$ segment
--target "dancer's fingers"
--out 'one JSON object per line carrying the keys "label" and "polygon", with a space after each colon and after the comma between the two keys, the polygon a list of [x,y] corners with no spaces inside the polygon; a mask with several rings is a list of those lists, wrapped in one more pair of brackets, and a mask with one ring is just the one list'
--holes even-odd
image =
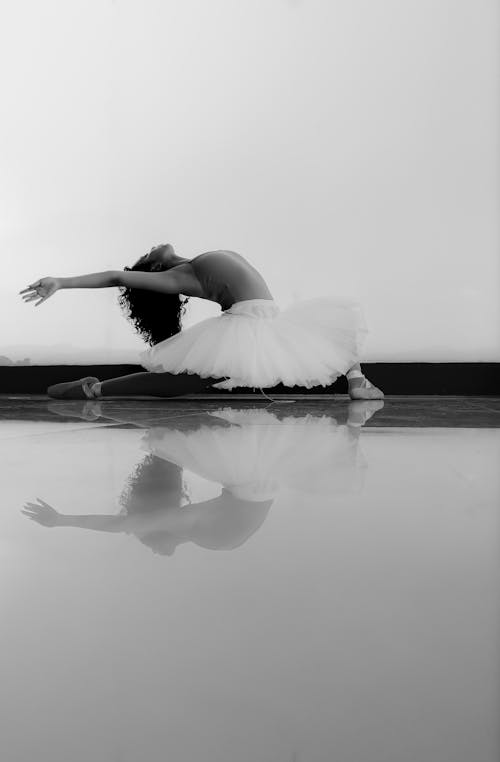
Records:
{"label": "dancer's fingers", "polygon": [[30,284],[24,289],[19,292],[21,294],[33,289],[41,285],[40,282],[36,282],[32,284]]}
{"label": "dancer's fingers", "polygon": [[50,291],[49,293],[45,293],[39,291],[24,295],[22,298],[24,302],[28,302],[33,301],[39,299],[39,303],[46,300],[53,295],[54,291]]}
{"label": "dancer's fingers", "polygon": [[49,298],[47,296],[40,298],[40,294],[35,294],[33,295],[28,297],[22,298],[25,303],[31,302],[37,299],[40,301],[36,302],[34,306],[38,306]]}
{"label": "dancer's fingers", "polygon": [[28,285],[29,286],[19,292],[19,294],[22,294],[27,292],[36,288],[36,287],[41,285],[41,282],[39,281],[33,283]]}

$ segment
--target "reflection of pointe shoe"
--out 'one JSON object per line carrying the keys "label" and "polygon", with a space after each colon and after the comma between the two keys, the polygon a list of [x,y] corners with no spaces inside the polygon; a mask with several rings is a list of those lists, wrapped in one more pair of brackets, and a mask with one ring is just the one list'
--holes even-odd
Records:
{"label": "reflection of pointe shoe", "polygon": [[65,417],[77,417],[91,422],[96,420],[103,416],[100,400],[88,400],[84,401],[76,400],[73,402],[69,401],[61,402],[53,402],[48,404],[47,408],[52,412]]}
{"label": "reflection of pointe shoe", "polygon": [[354,400],[379,400],[384,398],[384,393],[376,387],[358,370],[354,370],[347,373],[349,396]]}
{"label": "reflection of pointe shoe", "polygon": [[347,425],[356,426],[363,426],[376,412],[384,407],[384,400],[356,400],[348,404],[348,416]]}
{"label": "reflection of pointe shoe", "polygon": [[57,399],[91,399],[90,385],[100,380],[96,377],[88,376],[74,381],[56,384],[48,387],[47,392],[48,396]]}

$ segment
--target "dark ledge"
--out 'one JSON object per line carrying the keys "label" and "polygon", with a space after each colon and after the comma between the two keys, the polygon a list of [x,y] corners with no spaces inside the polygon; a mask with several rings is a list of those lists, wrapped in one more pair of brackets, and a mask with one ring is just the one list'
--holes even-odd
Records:
{"label": "dark ledge", "polygon": [[[500,363],[438,363],[417,362],[413,363],[361,363],[366,376],[387,395],[495,396],[500,394]],[[144,371],[143,366],[126,364],[116,365],[52,365],[0,366],[0,394],[45,394],[48,386],[55,383],[73,380],[89,375],[96,376],[101,380]],[[316,387],[310,390],[300,387],[289,388],[279,385],[271,389],[266,389],[266,393],[285,394],[346,394],[347,384],[344,375],[329,387]],[[235,389],[233,393],[253,393],[250,389]],[[214,389],[212,394],[220,396],[221,390]],[[258,390],[254,394],[261,396]]]}

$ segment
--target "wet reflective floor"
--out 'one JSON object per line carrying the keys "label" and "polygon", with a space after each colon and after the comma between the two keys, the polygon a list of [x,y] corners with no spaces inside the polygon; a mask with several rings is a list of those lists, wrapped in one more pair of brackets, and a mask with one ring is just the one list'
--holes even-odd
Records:
{"label": "wet reflective floor", "polygon": [[11,395],[0,399],[0,455],[3,499],[0,514],[0,576],[2,611],[0,635],[0,760],[10,762],[420,762],[497,762],[499,757],[500,675],[500,398],[391,398],[381,402],[351,402],[344,398],[275,403],[241,400],[150,400],[60,401]]}

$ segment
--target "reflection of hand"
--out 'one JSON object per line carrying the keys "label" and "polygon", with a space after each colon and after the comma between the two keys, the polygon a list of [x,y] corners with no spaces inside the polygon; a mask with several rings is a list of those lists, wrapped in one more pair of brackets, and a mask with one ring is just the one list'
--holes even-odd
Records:
{"label": "reflection of hand", "polygon": [[62,515],[44,501],[39,498],[37,498],[40,504],[28,502],[25,505],[25,510],[20,511],[25,515],[34,520],[43,526],[52,527],[59,525],[61,522]]}

